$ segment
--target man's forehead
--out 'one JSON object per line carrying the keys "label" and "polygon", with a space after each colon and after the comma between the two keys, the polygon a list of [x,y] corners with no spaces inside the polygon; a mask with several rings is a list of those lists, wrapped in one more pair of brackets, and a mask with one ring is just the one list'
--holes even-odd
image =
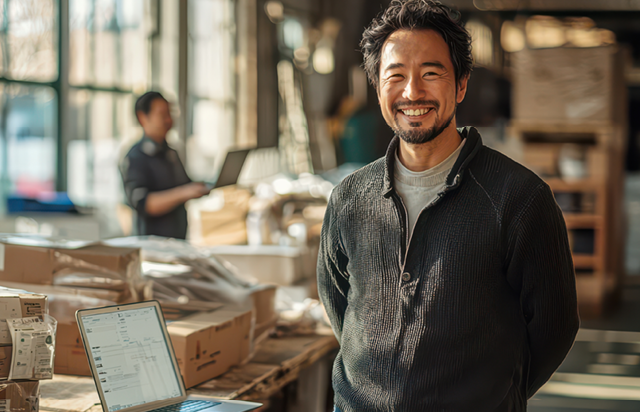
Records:
{"label": "man's forehead", "polygon": [[161,98],[157,98],[151,101],[151,107],[163,108],[166,107],[168,108],[170,106],[168,101],[165,100]]}
{"label": "man's forehead", "polygon": [[449,49],[447,44],[439,33],[432,29],[416,29],[412,30],[406,29],[400,29],[390,34],[382,48],[380,61],[382,71],[385,67],[384,62],[390,63],[396,61],[403,53],[416,58],[417,54],[424,55],[432,55],[443,54],[448,57],[447,63],[450,63]]}

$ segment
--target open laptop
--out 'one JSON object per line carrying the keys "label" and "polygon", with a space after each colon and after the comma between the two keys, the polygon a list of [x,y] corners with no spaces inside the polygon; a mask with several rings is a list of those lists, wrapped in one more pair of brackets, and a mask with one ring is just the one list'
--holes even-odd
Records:
{"label": "open laptop", "polygon": [[246,159],[251,149],[242,149],[227,152],[225,159],[215,182],[206,182],[207,189],[211,190],[222,187],[236,184],[241,172]]}
{"label": "open laptop", "polygon": [[122,411],[127,412],[168,411],[195,412],[237,412],[254,410],[262,405],[258,403],[222,400],[209,397],[187,395],[159,303],[155,301],[144,302],[90,309],[80,310],[75,313],[96,386],[104,412]]}

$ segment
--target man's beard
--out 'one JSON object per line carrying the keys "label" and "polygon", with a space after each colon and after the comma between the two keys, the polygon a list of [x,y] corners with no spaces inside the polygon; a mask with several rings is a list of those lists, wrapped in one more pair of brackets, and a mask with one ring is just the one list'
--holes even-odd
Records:
{"label": "man's beard", "polygon": [[446,121],[441,123],[439,119],[438,111],[440,107],[439,102],[435,101],[426,101],[424,102],[416,102],[413,104],[428,105],[432,105],[436,113],[434,126],[425,130],[417,128],[420,127],[421,123],[409,123],[411,129],[405,130],[398,127],[397,111],[398,107],[394,107],[396,110],[396,114],[394,117],[395,125],[392,129],[396,135],[407,143],[412,144],[423,144],[433,140],[449,127],[455,115],[456,109],[455,107],[450,117]]}

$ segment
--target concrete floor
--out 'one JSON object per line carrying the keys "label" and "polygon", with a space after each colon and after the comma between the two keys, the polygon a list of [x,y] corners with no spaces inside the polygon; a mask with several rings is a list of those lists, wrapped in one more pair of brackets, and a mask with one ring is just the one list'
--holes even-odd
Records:
{"label": "concrete floor", "polygon": [[579,334],[573,348],[560,368],[547,384],[529,402],[529,412],[577,412],[640,411],[640,287],[626,287],[623,293],[623,298],[619,308],[610,314],[599,319],[583,320]]}

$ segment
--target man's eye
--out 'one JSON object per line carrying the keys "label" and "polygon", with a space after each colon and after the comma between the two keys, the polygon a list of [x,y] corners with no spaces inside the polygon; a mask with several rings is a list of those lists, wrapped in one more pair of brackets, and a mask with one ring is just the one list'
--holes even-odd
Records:
{"label": "man's eye", "polygon": [[436,76],[439,74],[435,72],[428,72],[424,74],[426,75],[424,76]]}

